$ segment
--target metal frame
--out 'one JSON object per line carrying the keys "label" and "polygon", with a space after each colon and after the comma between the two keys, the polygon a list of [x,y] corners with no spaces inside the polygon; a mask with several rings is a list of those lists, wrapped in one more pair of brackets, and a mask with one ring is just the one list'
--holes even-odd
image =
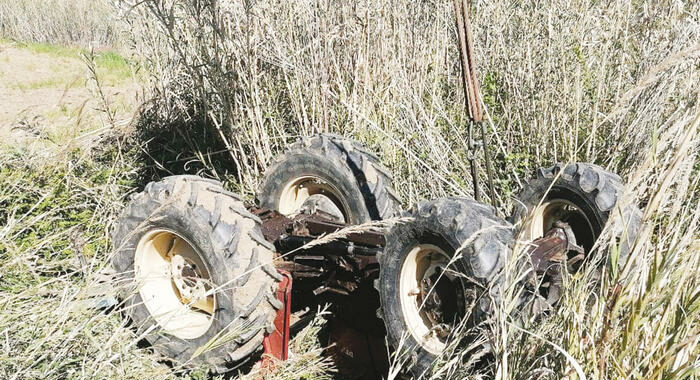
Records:
{"label": "metal frame", "polygon": [[[379,232],[369,231],[361,233],[351,233],[339,239],[326,242],[317,242],[322,236],[336,232],[351,225],[332,221],[332,216],[319,212],[312,214],[301,214],[291,217],[283,215],[276,211],[258,208],[250,208],[251,212],[261,218],[263,236],[276,247],[279,257],[274,266],[285,276],[278,291],[278,299],[284,303],[284,307],[279,311],[275,323],[276,330],[265,339],[265,353],[278,359],[285,361],[289,339],[292,279],[303,282],[307,279],[322,280],[321,284],[312,292],[315,296],[326,292],[347,297],[360,286],[360,282],[378,273],[377,253],[381,253],[385,245],[385,235]],[[577,246],[574,235],[567,223],[557,222],[556,226],[543,236],[529,243],[528,253],[534,272],[531,281],[536,289],[544,284],[547,289],[548,301],[555,302],[560,292],[562,267],[580,261],[583,257],[581,248]],[[306,244],[317,241],[305,248]],[[578,254],[571,257],[571,252]]]}
{"label": "metal frame", "polygon": [[275,262],[275,267],[279,270],[291,273],[294,278],[325,278],[322,284],[312,292],[316,295],[328,292],[346,296],[359,287],[360,281],[378,273],[379,267],[376,255],[383,250],[385,239],[382,233],[368,231],[361,233],[351,233],[342,238],[324,243],[311,245],[307,248],[303,247],[322,236],[333,233],[350,225],[332,221],[332,216],[326,216],[322,211],[311,214],[300,214],[290,218],[272,210],[255,208],[249,210],[263,221],[262,230],[264,237],[273,244],[282,259]]}

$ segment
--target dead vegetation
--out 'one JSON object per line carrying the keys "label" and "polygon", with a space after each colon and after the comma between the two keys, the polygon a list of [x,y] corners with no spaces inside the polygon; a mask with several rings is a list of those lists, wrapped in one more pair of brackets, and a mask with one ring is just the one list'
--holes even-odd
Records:
{"label": "dead vegetation", "polygon": [[[170,172],[198,172],[230,180],[231,186],[250,196],[262,171],[274,155],[299,136],[329,130],[357,138],[376,150],[393,173],[406,207],[420,198],[471,194],[466,130],[451,3],[364,1],[229,2],[148,0],[136,2],[118,1],[115,13],[80,11],[97,20],[116,13],[125,23],[129,41],[147,75],[151,100],[143,106],[138,123],[142,135],[134,137],[100,133],[93,150],[83,147],[69,154],[31,151],[22,146],[4,147],[0,159],[0,356],[1,378],[206,378],[202,372],[174,370],[160,364],[148,349],[143,347],[114,309],[105,312],[90,303],[104,295],[91,293],[107,274],[103,274],[110,252],[107,232],[126,195],[155,175]],[[491,145],[495,150],[500,210],[510,210],[511,197],[537,167],[557,161],[591,161],[622,173],[628,184],[627,201],[640,204],[647,224],[626,268],[605,271],[600,287],[592,287],[593,270],[570,278],[562,307],[543,320],[512,320],[519,270],[511,266],[508,291],[495,318],[496,328],[485,333],[497,352],[486,368],[476,360],[477,346],[454,346],[437,367],[434,378],[561,379],[697,379],[700,375],[700,217],[699,102],[700,64],[700,3],[619,0],[604,2],[477,1],[473,5],[473,25]],[[65,43],[76,29],[49,16],[70,14],[69,7],[34,7],[31,2],[0,2],[0,36]],[[283,366],[276,379],[335,377],[314,341],[315,324],[294,343],[295,360]],[[105,42],[114,36],[93,21],[85,21],[85,40]],[[598,254],[601,261],[616,253],[615,241],[600,239]],[[392,374],[399,374],[402,361],[397,355]]]}
{"label": "dead vegetation", "polygon": [[86,47],[114,47],[119,41],[120,25],[116,19],[109,2],[82,0],[73,1],[49,0],[36,1],[30,0],[1,0],[0,5],[0,37],[22,41],[59,44]]}

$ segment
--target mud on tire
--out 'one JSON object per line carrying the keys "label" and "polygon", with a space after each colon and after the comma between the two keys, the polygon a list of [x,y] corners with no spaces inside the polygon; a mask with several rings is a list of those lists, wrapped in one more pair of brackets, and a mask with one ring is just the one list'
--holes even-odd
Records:
{"label": "mud on tire", "polygon": [[[123,291],[125,310],[140,334],[144,333],[147,341],[162,354],[181,364],[204,365],[218,373],[224,372],[261,352],[264,334],[270,329],[276,312],[281,306],[274,296],[280,276],[270,265],[273,258],[273,248],[261,235],[259,218],[249,213],[240,198],[226,191],[218,182],[194,176],[174,176],[147,185],[144,192],[136,195],[118,220],[113,233],[114,253],[112,265],[124,278],[123,284],[134,284]],[[158,248],[165,247],[160,240],[172,238],[168,250],[175,250],[176,246],[184,252],[195,252],[200,259],[193,259],[192,270],[206,272],[211,288],[216,290],[208,326],[203,322],[201,332],[184,334],[182,329],[168,329],[179,314],[167,320],[155,310],[149,310],[153,279],[135,281],[142,269],[135,264],[137,252],[155,252],[166,258]],[[196,351],[216,337],[227,333],[231,333],[222,343],[192,359]],[[202,320],[202,316],[192,315],[195,320]],[[156,250],[147,251],[144,244]],[[202,313],[190,307],[188,311]]]}
{"label": "mud on tire", "polygon": [[343,213],[344,222],[351,224],[359,224],[375,220],[390,218],[397,214],[400,206],[398,198],[391,188],[392,182],[390,174],[380,163],[377,157],[363,148],[360,144],[352,140],[331,134],[321,134],[310,137],[305,137],[291,146],[289,150],[275,160],[265,173],[257,198],[261,207],[279,211],[283,214],[289,214],[297,211],[301,204],[285,195],[292,186],[307,186],[310,195],[318,193],[326,196],[331,199],[339,211]]}
{"label": "mud on tire", "polygon": [[[448,256],[449,269],[462,275],[452,280],[452,294],[449,286],[441,286],[447,290],[446,297],[455,296],[455,300],[443,300],[442,304],[449,306],[442,314],[457,322],[467,315],[477,323],[483,322],[490,313],[491,302],[499,297],[500,272],[512,248],[514,237],[511,224],[497,217],[493,208],[470,199],[460,198],[445,198],[419,203],[403,216],[414,217],[413,221],[395,225],[386,236],[387,246],[379,257],[380,275],[375,285],[380,294],[381,307],[379,313],[385,323],[389,342],[394,349],[401,346],[401,351],[410,356],[408,364],[416,378],[426,374],[441,351],[440,344],[432,339],[424,339],[419,332],[425,332],[426,326],[421,326],[420,321],[426,318],[418,304],[426,305],[421,299],[413,299],[416,293],[404,294],[413,277],[420,277],[430,272],[431,264],[422,264],[421,252],[427,252],[430,261],[434,259],[434,253],[423,249],[432,250]],[[453,260],[455,253],[461,247],[461,256]],[[427,266],[427,270],[422,274],[418,272]],[[440,285],[434,285],[436,293]],[[411,274],[415,266],[416,274]]]}

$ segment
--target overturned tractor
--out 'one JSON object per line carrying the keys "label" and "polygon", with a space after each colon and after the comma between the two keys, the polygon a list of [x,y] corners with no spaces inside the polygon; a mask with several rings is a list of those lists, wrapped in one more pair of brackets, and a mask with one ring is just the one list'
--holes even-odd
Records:
{"label": "overturned tractor", "polygon": [[[179,363],[205,364],[215,372],[225,372],[266,352],[282,359],[286,358],[286,345],[291,333],[306,322],[319,303],[333,302],[336,326],[329,339],[368,358],[381,373],[384,335],[392,347],[408,351],[408,365],[416,376],[425,373],[451,340],[466,338],[454,335],[456,325],[487,323],[494,302],[498,302],[502,269],[519,238],[526,243],[531,265],[538,278],[532,296],[553,307],[561,296],[562,273],[581,270],[608,219],[614,215],[624,221],[618,230],[620,261],[624,261],[639,227],[641,214],[635,206],[618,206],[622,185],[620,177],[595,165],[578,163],[541,169],[518,196],[510,221],[500,218],[492,207],[467,198],[452,197],[425,201],[402,213],[388,172],[374,155],[353,141],[332,134],[303,138],[271,166],[264,178],[256,204],[246,202],[215,181],[193,176],[174,176],[150,184],[132,200],[115,226],[113,266],[138,286],[126,299],[127,313],[155,348]],[[402,216],[387,228],[352,226]],[[347,337],[348,331],[365,335],[362,348]]]}
{"label": "overturned tractor", "polygon": [[[392,177],[377,157],[358,143],[340,136],[324,134],[301,139],[267,169],[255,202],[246,202],[216,181],[193,176],[174,176],[147,185],[144,191],[134,197],[117,222],[113,238],[116,249],[112,265],[134,285],[134,292],[124,295],[126,312],[148,342],[164,355],[183,364],[205,365],[218,374],[257,360],[263,352],[285,360],[289,336],[310,320],[318,306],[330,302],[334,316],[327,338],[337,359],[351,359],[346,372],[356,378],[380,377],[389,367],[385,340],[417,378],[428,372],[450,342],[474,340],[471,327],[487,326],[502,295],[504,266],[521,251],[531,274],[524,277],[522,308],[530,307],[529,313],[542,313],[555,308],[561,297],[564,276],[595,264],[590,255],[609,218],[617,219],[613,233],[618,240],[617,266],[624,263],[639,230],[642,214],[636,206],[621,204],[623,182],[619,176],[591,163],[570,163],[537,170],[536,175],[519,193],[509,220],[500,218],[493,207],[480,202],[475,163],[471,161],[475,199],[452,197],[424,201],[401,213],[401,203],[392,188]],[[481,122],[482,113],[465,0],[454,0],[466,105],[473,123]],[[483,148],[492,198],[494,192],[485,130],[481,125],[482,144],[474,143],[469,125],[470,148]]]}

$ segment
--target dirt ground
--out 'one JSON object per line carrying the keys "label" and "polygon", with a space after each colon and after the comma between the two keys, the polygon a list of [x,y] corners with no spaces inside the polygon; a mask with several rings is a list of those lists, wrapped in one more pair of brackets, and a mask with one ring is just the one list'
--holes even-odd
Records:
{"label": "dirt ground", "polygon": [[[104,103],[96,93],[96,87],[85,60],[78,50],[45,45],[33,46],[0,41],[0,144],[40,148],[50,145],[66,147],[86,141],[99,129],[113,127],[106,116]],[[98,77],[108,106],[115,116],[115,127],[127,125],[140,98],[137,82],[127,64],[109,62],[101,65],[99,59],[96,63]]]}

